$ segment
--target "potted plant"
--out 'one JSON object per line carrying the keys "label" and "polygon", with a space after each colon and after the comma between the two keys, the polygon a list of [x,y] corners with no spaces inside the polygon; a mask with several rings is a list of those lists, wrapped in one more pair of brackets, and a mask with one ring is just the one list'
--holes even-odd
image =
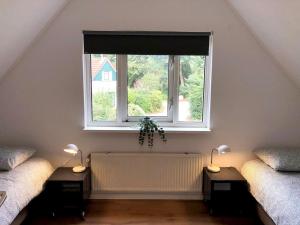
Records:
{"label": "potted plant", "polygon": [[139,124],[140,128],[139,133],[139,144],[142,145],[144,144],[145,138],[147,135],[148,139],[148,147],[153,147],[154,133],[157,132],[158,132],[159,135],[161,140],[164,142],[168,141],[167,140],[165,134],[165,132],[163,128],[159,127],[158,123],[154,121],[149,117],[146,117],[142,119]]}

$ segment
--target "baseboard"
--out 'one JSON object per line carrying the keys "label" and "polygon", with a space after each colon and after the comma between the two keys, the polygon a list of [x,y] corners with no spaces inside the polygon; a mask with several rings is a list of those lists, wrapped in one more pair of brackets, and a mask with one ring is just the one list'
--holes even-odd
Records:
{"label": "baseboard", "polygon": [[145,192],[92,192],[90,199],[148,199],[157,200],[161,199],[166,200],[202,200],[203,196],[201,192],[187,193],[179,192],[165,193],[159,192],[161,193]]}

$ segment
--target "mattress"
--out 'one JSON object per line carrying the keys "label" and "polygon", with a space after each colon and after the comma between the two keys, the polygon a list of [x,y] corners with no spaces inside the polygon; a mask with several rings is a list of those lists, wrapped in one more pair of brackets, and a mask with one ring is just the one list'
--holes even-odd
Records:
{"label": "mattress", "polygon": [[9,225],[15,218],[23,208],[27,206],[28,203],[42,191],[44,183],[53,172],[53,168],[47,160],[39,158],[32,158],[10,171],[0,171],[0,191],[6,191],[7,197],[6,199],[0,208],[0,225]]}
{"label": "mattress", "polygon": [[257,201],[263,208],[272,219],[276,225],[300,225],[300,173],[292,172],[279,172],[274,170],[266,164],[257,158],[256,160],[252,160],[245,163],[241,171],[243,175],[247,180],[250,185],[250,190],[252,194]]}

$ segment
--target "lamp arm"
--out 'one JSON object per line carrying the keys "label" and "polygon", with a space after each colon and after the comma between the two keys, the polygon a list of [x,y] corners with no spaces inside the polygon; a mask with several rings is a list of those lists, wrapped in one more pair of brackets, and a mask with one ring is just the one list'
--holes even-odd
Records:
{"label": "lamp arm", "polygon": [[82,167],[83,165],[83,161],[82,152],[79,148],[78,151],[80,152],[81,162]]}
{"label": "lamp arm", "polygon": [[218,150],[215,148],[213,148],[211,152],[211,165],[213,161],[213,152]]}

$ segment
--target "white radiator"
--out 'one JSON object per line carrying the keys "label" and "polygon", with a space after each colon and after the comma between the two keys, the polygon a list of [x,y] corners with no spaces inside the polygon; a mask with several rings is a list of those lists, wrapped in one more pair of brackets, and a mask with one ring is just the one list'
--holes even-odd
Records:
{"label": "white radiator", "polygon": [[168,198],[201,199],[202,180],[201,176],[203,167],[201,154],[187,154],[153,153],[91,153],[92,184],[93,191],[92,198]]}

